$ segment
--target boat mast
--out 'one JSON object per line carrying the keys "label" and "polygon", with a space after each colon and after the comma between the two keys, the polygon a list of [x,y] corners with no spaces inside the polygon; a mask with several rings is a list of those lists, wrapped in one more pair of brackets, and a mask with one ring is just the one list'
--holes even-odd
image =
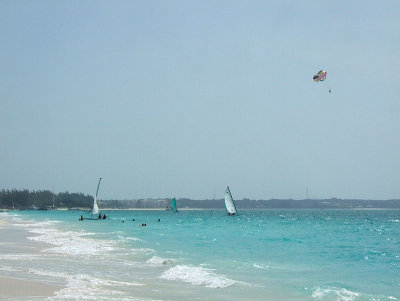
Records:
{"label": "boat mast", "polygon": [[53,210],[55,208],[54,201],[54,187],[53,185],[52,198],[52,204],[53,202],[52,206]]}
{"label": "boat mast", "polygon": [[99,180],[96,193],[96,199],[97,201],[97,197],[99,189],[100,183],[102,179],[100,176]]}

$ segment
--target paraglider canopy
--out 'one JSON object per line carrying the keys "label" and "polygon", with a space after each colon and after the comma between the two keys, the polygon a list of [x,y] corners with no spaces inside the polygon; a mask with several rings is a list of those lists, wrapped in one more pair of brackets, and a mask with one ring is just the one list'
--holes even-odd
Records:
{"label": "paraglider canopy", "polygon": [[318,73],[313,76],[313,79],[315,82],[324,81],[326,80],[327,72],[324,70],[320,70]]}

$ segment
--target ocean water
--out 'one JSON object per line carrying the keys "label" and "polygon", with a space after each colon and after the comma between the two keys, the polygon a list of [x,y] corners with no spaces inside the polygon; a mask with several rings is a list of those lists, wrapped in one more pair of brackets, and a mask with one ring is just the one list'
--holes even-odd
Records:
{"label": "ocean water", "polygon": [[7,219],[14,227],[29,230],[29,240],[46,243],[45,249],[37,253],[0,254],[0,276],[39,277],[45,282],[64,285],[50,300],[387,300],[400,300],[400,210],[246,210],[235,216],[228,216],[224,210],[183,210],[178,213],[167,211],[139,211],[104,211],[111,219],[95,221],[77,221],[81,215],[88,216],[88,212],[74,211],[26,211],[2,213],[2,219]]}

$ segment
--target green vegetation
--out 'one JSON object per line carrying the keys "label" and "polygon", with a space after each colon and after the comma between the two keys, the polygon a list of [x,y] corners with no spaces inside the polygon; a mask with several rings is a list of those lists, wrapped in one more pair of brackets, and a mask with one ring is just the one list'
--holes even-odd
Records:
{"label": "green vegetation", "polygon": [[[341,199],[332,198],[330,199],[306,199],[302,200],[282,199],[258,200],[242,199],[244,200],[234,200],[238,210],[245,209],[342,209],[371,208],[400,209],[400,199],[384,200]],[[40,191],[18,190],[3,190],[0,191],[0,208],[5,209],[31,209],[34,207],[38,209],[45,209],[52,208],[54,199],[54,208],[91,208],[93,204],[93,196],[80,193],[72,193],[66,192],[55,194],[47,190]],[[147,199],[125,200],[107,200],[99,201],[99,207],[105,209],[105,208],[126,209],[145,208],[163,209],[171,207],[171,199],[167,198],[165,199]],[[223,209],[225,206],[223,199],[203,200],[194,200],[185,198],[177,199],[177,208]]]}
{"label": "green vegetation", "polygon": [[[234,201],[238,210],[245,209],[350,209],[365,208],[400,209],[400,199],[384,200],[341,199],[332,198],[330,199],[305,199],[301,200],[285,199],[255,200],[246,199]],[[140,199],[138,200],[105,200],[100,203],[101,208],[135,209],[136,208],[164,208],[171,207],[171,199]],[[225,203],[223,199],[196,200],[184,198],[177,199],[177,208],[217,209],[225,209]]]}
{"label": "green vegetation", "polygon": [[30,209],[34,207],[40,209],[51,208],[54,200],[54,207],[58,207],[75,208],[73,207],[91,208],[93,201],[93,196],[87,195],[80,193],[73,193],[65,192],[57,194],[54,194],[50,191],[46,190],[30,191],[25,189],[23,190],[3,190],[0,191],[0,208],[6,209]]}

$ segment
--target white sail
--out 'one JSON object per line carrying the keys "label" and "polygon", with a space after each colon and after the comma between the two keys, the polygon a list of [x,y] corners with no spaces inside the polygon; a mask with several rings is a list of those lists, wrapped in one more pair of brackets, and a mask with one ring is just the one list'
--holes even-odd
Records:
{"label": "white sail", "polygon": [[98,207],[97,200],[98,190],[99,192],[100,183],[102,179],[103,178],[100,178],[98,184],[96,194],[94,200],[94,202],[92,210],[92,215],[96,215],[100,213],[100,211]]}
{"label": "white sail", "polygon": [[229,186],[228,186],[225,192],[225,202],[226,208],[228,212],[229,215],[233,215],[237,214],[237,212],[232,196],[230,191]]}

